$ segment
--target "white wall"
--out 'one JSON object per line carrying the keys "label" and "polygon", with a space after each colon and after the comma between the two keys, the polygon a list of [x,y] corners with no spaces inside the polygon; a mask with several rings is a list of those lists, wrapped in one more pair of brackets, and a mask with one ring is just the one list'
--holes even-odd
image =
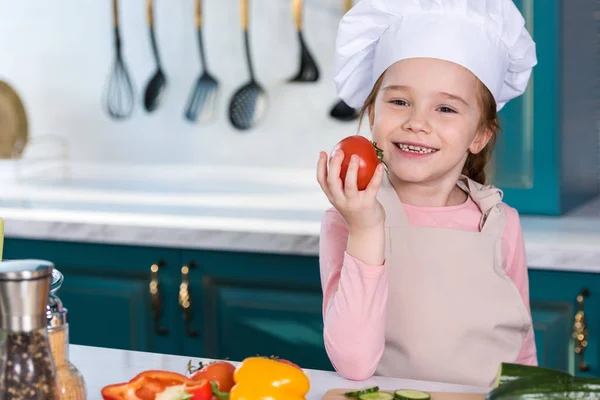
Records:
{"label": "white wall", "polygon": [[155,0],[155,20],[159,45],[169,84],[164,105],[153,114],[147,114],[142,107],[143,89],[155,70],[146,23],[144,0],[120,0],[120,17],[125,59],[136,85],[137,102],[134,116],[126,122],[114,122],[102,112],[102,94],[114,59],[111,0],[0,0],[0,77],[14,86],[24,101],[30,121],[30,135],[57,134],[68,138],[73,160],[114,163],[217,163],[268,166],[315,167],[319,149],[329,150],[339,139],[356,131],[357,122],[341,123],[333,120],[327,115],[336,98],[332,74],[335,37],[338,23],[343,11],[343,0],[307,0],[305,8],[305,37],[321,69],[321,82],[301,86],[288,84],[284,81],[296,72],[299,64],[297,38],[292,19],[290,0],[251,0],[251,40],[257,77],[269,93],[269,114],[262,125],[250,132],[241,133],[230,126],[226,118],[228,101],[235,89],[247,80],[239,13],[239,2],[235,0],[204,0],[204,31],[209,68],[221,83],[220,111],[219,121],[207,126],[192,126],[182,117],[189,92],[200,70],[193,16],[194,0]]}

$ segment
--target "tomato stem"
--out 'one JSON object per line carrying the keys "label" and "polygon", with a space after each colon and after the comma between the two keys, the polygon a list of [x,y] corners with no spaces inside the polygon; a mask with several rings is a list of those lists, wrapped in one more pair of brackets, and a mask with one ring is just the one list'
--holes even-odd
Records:
{"label": "tomato stem", "polygon": [[386,172],[388,172],[388,168],[387,164],[383,161],[383,150],[376,145],[378,144],[374,141],[371,141],[376,151],[377,156],[379,160],[384,166]]}

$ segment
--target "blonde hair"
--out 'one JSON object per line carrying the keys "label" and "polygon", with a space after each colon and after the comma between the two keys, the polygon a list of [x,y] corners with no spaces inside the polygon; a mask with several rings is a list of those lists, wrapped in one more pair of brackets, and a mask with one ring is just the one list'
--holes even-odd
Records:
{"label": "blonde hair", "polygon": [[[487,178],[486,169],[491,159],[496,142],[496,137],[500,130],[500,124],[495,99],[487,87],[478,79],[477,82],[477,97],[481,111],[481,116],[478,129],[488,129],[492,132],[492,136],[484,148],[478,154],[469,153],[467,159],[463,168],[462,173],[478,183],[485,184]],[[359,129],[365,114],[374,104],[378,93],[381,87],[383,79],[383,73],[375,84],[371,92],[366,99],[359,113]]]}

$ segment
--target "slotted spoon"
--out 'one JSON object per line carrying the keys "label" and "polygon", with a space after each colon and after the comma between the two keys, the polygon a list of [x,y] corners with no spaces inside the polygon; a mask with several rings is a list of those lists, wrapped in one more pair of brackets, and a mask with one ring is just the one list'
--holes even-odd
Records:
{"label": "slotted spoon", "polygon": [[202,0],[196,0],[195,16],[195,20],[201,65],[203,71],[197,80],[190,94],[187,107],[185,113],[185,118],[192,122],[207,122],[213,120],[216,115],[215,111],[219,92],[218,88],[219,86],[218,82],[208,71],[206,59],[204,50],[202,32]]}
{"label": "slotted spoon", "polygon": [[257,124],[261,122],[265,115],[267,106],[267,96],[265,91],[255,78],[250,51],[248,28],[248,0],[241,0],[241,20],[244,38],[245,51],[250,79],[248,83],[239,88],[235,93],[232,98],[229,105],[229,117],[230,121],[235,128],[242,131],[249,130]]}

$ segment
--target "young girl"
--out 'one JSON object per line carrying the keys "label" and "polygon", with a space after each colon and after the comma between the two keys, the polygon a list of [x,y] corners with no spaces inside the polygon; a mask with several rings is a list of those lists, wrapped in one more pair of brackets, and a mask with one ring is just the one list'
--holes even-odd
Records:
{"label": "young girl", "polygon": [[320,249],[325,347],[334,368],[347,379],[362,380],[377,375],[490,387],[502,361],[537,365],[529,301],[527,268],[522,233],[517,211],[503,203],[501,190],[486,184],[485,168],[490,159],[498,128],[498,112],[506,102],[524,92],[536,60],[535,45],[524,26],[524,19],[511,0],[362,0],[344,17],[339,27],[335,79],[340,97],[368,118],[373,139],[382,150],[387,171],[380,165],[366,190],[357,191],[357,160],[352,157],[345,182],[339,178],[343,154],[320,154],[317,176],[322,189],[334,206],[323,215]]}

